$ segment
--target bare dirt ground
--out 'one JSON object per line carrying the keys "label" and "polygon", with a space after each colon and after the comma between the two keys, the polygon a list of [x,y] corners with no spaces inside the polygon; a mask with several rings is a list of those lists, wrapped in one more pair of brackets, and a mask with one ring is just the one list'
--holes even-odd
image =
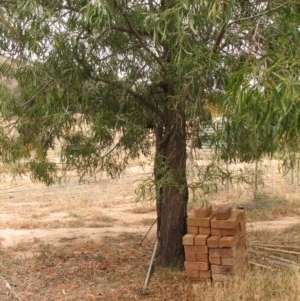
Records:
{"label": "bare dirt ground", "polygon": [[121,233],[134,233],[142,235],[146,233],[151,223],[156,219],[155,206],[151,203],[142,203],[136,201],[135,191],[140,181],[151,175],[151,168],[141,168],[137,166],[129,168],[125,177],[116,180],[106,179],[100,181],[80,185],[75,182],[66,186],[45,187],[43,184],[31,183],[27,176],[11,181],[8,176],[0,182],[1,197],[0,202],[0,242],[2,248],[23,244],[33,244],[40,242],[51,244],[63,244],[68,241],[74,241],[99,240],[103,237],[117,236]]}
{"label": "bare dirt ground", "polygon": [[300,216],[284,216],[275,220],[269,221],[249,222],[247,225],[247,231],[251,231],[264,230],[283,230],[290,227],[294,225],[300,224]]}
{"label": "bare dirt ground", "polygon": [[[54,300],[144,300],[137,292],[137,288],[142,286],[155,239],[155,225],[151,228],[156,218],[155,205],[150,202],[136,202],[135,190],[140,181],[152,176],[152,168],[150,164],[142,168],[140,162],[131,165],[124,176],[117,180],[105,179],[79,185],[75,179],[64,186],[45,187],[42,183],[31,183],[29,176],[13,179],[8,175],[2,175],[0,183],[0,276],[4,282],[0,285],[0,300],[18,300],[31,301]],[[299,185],[288,185],[280,193],[293,201],[288,206],[271,208],[271,216],[257,220],[256,213],[249,212],[249,220],[247,226],[249,231],[264,230],[278,231],[300,223],[299,206],[291,209],[298,201]],[[178,282],[186,281],[184,273],[170,274],[161,270],[162,277],[152,284],[154,290],[164,287],[163,295],[170,296],[165,292],[174,290],[174,278]],[[234,205],[245,199],[241,191],[228,190],[211,196],[212,205],[228,204]],[[277,180],[271,180],[265,188],[274,192],[279,186]],[[151,300],[164,300],[161,290],[158,295],[153,294]],[[150,229],[150,232],[141,246],[142,240]]]}
{"label": "bare dirt ground", "polygon": [[[142,236],[147,232],[151,224],[156,219],[155,207],[153,203],[142,203],[136,201],[135,191],[140,181],[151,175],[152,167],[143,168],[135,166],[128,169],[126,176],[116,180],[107,179],[97,182],[81,185],[74,183],[66,186],[46,187],[42,184],[32,183],[27,176],[14,180],[7,176],[0,183],[1,198],[0,203],[0,237],[1,249],[25,243],[33,245],[39,242],[61,245],[68,241],[100,240],[104,237],[117,236],[121,233],[133,233]],[[300,222],[300,216],[283,216],[272,221],[257,221],[248,223],[248,230],[267,229],[283,229]]]}

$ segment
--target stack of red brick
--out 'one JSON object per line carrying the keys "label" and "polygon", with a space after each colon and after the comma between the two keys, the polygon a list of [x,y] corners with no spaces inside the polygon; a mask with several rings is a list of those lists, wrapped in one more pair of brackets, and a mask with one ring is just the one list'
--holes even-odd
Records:
{"label": "stack of red brick", "polygon": [[247,267],[246,232],[246,225],[245,212],[242,210],[233,210],[229,207],[222,207],[212,212],[212,207],[195,209],[193,213],[187,220],[188,232],[183,238],[183,243],[185,251],[185,269],[190,280],[195,281],[222,281],[227,275],[242,275],[245,271]]}

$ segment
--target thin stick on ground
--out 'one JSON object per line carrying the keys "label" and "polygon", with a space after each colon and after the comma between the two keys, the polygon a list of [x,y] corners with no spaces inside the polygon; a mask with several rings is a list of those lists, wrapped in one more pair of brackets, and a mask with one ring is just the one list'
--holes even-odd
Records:
{"label": "thin stick on ground", "polygon": [[300,255],[300,252],[286,250],[273,248],[258,246],[251,246],[254,247],[265,250],[271,251],[275,251],[280,253],[289,254],[296,255]]}
{"label": "thin stick on ground", "polygon": [[141,247],[144,241],[147,237],[150,232],[157,221],[157,217],[152,224],[147,232],[141,240],[140,245]]}
{"label": "thin stick on ground", "polygon": [[0,276],[0,277],[3,281],[5,284],[5,288],[7,288],[17,300],[22,301],[23,301],[19,296],[14,290],[6,279],[1,275]]}
{"label": "thin stick on ground", "polygon": [[144,285],[141,292],[143,294],[147,294],[148,285],[150,278],[150,277],[152,270],[153,263],[156,253],[158,245],[158,241],[156,241],[152,255],[150,262],[149,267],[146,278],[144,284]]}
{"label": "thin stick on ground", "polygon": [[267,269],[272,269],[270,267],[262,264],[256,263],[258,262],[249,261],[249,264],[253,265]]}

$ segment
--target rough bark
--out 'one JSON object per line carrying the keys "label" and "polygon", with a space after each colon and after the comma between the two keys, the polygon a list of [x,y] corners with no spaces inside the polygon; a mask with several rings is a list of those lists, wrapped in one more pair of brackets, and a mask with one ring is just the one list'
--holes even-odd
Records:
{"label": "rough bark", "polygon": [[166,105],[162,124],[157,127],[156,138],[156,145],[155,168],[154,174],[156,182],[158,225],[159,255],[159,261],[162,266],[175,267],[182,267],[184,260],[184,251],[182,243],[182,237],[186,232],[187,203],[188,199],[188,193],[186,175],[186,132],[185,121],[184,102],[177,103],[175,108],[171,105],[172,97],[172,87],[166,90]]}

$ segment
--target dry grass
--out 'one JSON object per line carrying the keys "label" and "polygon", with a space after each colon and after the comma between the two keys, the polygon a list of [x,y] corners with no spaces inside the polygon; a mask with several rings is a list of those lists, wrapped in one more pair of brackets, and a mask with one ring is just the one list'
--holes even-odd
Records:
{"label": "dry grass", "polygon": [[150,226],[154,224],[156,221],[156,219],[150,218],[146,218],[142,220],[141,223],[146,226]]}
{"label": "dry grass", "polygon": [[276,231],[272,230],[264,230],[262,229],[258,231],[254,231],[248,232],[247,236],[250,243],[263,242],[267,244],[281,243],[285,245],[298,245],[300,249],[300,222],[299,224],[289,227],[286,229]]}
{"label": "dry grass", "polygon": [[108,216],[102,213],[95,214],[89,215],[84,215],[76,213],[71,212],[62,217],[52,217],[51,215],[41,214],[34,214],[30,217],[26,218],[25,217],[12,220],[4,220],[0,221],[0,228],[21,229],[46,229],[69,228],[90,227],[94,228],[109,227],[113,226],[115,219]]}
{"label": "dry grass", "polygon": [[140,207],[136,207],[129,211],[136,214],[143,214],[156,211],[156,207],[154,206],[138,206]]}
{"label": "dry grass", "polygon": [[268,300],[277,301],[300,301],[300,275],[298,271],[294,270],[266,271],[256,268],[249,271],[244,279],[235,279],[229,278],[223,283],[217,283],[213,286],[199,285],[195,286],[194,290],[196,297],[194,300],[216,301],[215,300],[231,301],[235,300],[244,301],[264,301]]}
{"label": "dry grass", "polygon": [[286,199],[282,196],[265,195],[262,199],[256,202],[249,203],[247,204],[251,206],[248,209],[246,204],[247,219],[249,221],[261,221],[274,220],[279,218],[282,216],[300,216],[300,199]]}
{"label": "dry grass", "polygon": [[24,164],[19,163],[8,165],[6,165],[2,163],[0,163],[0,175],[3,174],[9,173],[12,174],[21,174],[26,172],[26,168]]}
{"label": "dry grass", "polygon": [[[192,284],[187,281],[185,272],[161,268],[155,268],[148,289],[148,295],[144,296],[141,292],[150,259],[153,246],[153,239],[147,240],[143,246],[139,245],[139,239],[134,235],[120,235],[117,239],[108,237],[100,244],[94,241],[89,241],[82,243],[71,243],[62,248],[47,244],[39,243],[35,246],[34,257],[14,257],[12,252],[1,252],[1,273],[9,283],[13,284],[13,289],[23,301],[43,301],[105,300],[109,301],[120,300],[146,300],[157,301],[168,300],[213,301],[217,300],[232,301],[251,301],[255,300],[262,301],[268,300],[277,301],[299,301],[300,285],[300,275],[298,270],[280,270],[264,271],[256,268],[248,271],[245,279],[238,279],[230,278],[223,284],[217,282],[213,285],[205,284]],[[0,286],[0,299],[4,301],[15,299],[9,295],[9,290],[3,286]]]}
{"label": "dry grass", "polygon": [[[153,230],[147,237],[141,247],[140,242],[146,231],[141,234],[118,232],[119,236],[107,233],[106,237],[98,237],[93,240],[82,239],[75,235],[63,235],[55,243],[39,238],[0,249],[0,283],[0,301],[13,301],[18,300],[27,301],[90,301],[141,300],[162,301],[166,300],[207,301],[221,300],[226,301],[300,301],[300,274],[296,269],[281,269],[263,270],[251,267],[244,279],[228,279],[225,284],[216,283],[212,285],[204,284],[190,284],[184,271],[172,270],[159,267],[155,267],[148,289],[148,295],[142,295],[141,290],[145,279],[155,240]],[[75,186],[56,189],[50,189],[5,194],[0,203],[1,213],[0,227],[18,229],[44,229],[88,227],[111,227],[118,226],[126,232],[126,227],[138,224],[148,229],[155,219],[154,206],[143,204],[133,204],[134,197],[129,190],[136,179],[133,175],[119,182],[105,181],[100,186]],[[254,204],[267,204],[267,206],[247,209],[248,221],[262,221],[278,219],[284,216],[300,216],[299,187],[291,186],[276,179],[276,183],[269,182],[260,193],[259,197],[254,202],[252,192],[233,189],[209,196],[214,204],[230,204],[234,206],[241,203]],[[266,244],[289,244],[300,245],[300,224],[286,230],[278,231],[252,231],[248,233],[249,246],[262,242]],[[5,280],[10,284],[11,290],[7,287]],[[198,205],[203,201],[199,200]]]}
{"label": "dry grass", "polygon": [[[160,268],[155,271],[149,289],[149,295],[143,296],[141,292],[151,253],[152,244],[148,241],[143,247],[139,246],[135,236],[123,236],[116,240],[107,239],[103,245],[99,245],[93,241],[82,244],[73,245],[68,248],[58,249],[48,245],[39,245],[34,257],[30,258],[13,258],[10,253],[1,253],[3,260],[0,271],[6,276],[6,280],[14,284],[14,290],[23,301],[74,300],[187,300],[181,298],[191,295],[190,288],[184,273]],[[1,301],[15,300],[8,295],[9,290],[0,290]]]}

